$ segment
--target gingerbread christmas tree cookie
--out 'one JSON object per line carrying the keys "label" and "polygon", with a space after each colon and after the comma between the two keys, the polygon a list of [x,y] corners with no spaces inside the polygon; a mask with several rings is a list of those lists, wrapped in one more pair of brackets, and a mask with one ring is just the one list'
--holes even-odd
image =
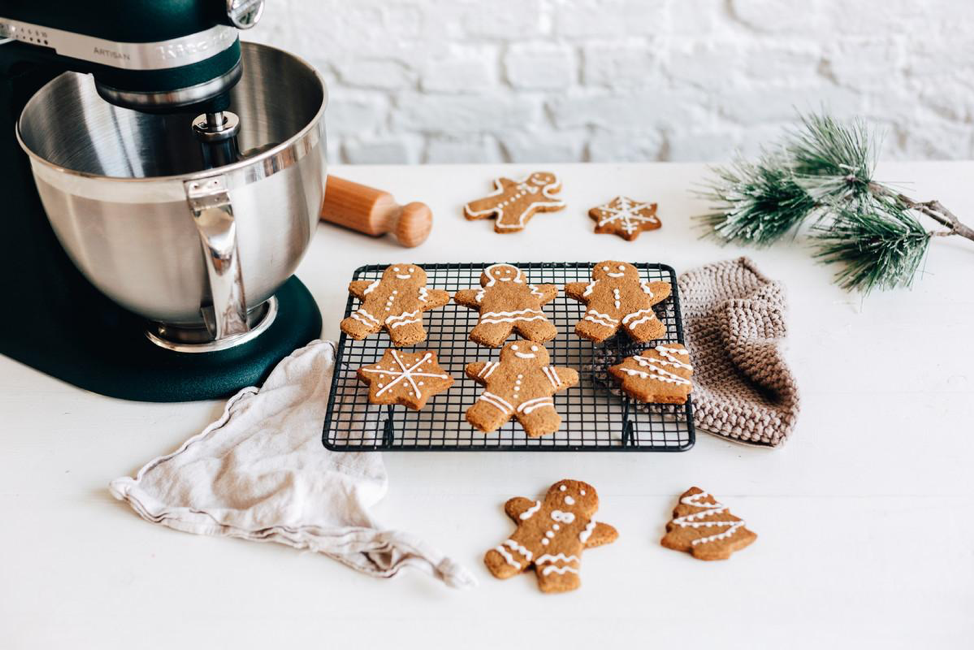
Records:
{"label": "gingerbread christmas tree cookie", "polygon": [[426,339],[426,332],[423,326],[423,312],[444,306],[450,301],[448,292],[426,288],[427,275],[423,269],[413,264],[397,264],[386,268],[380,280],[372,281],[352,281],[349,286],[349,292],[363,301],[362,305],[340,323],[341,330],[356,340],[363,339],[384,329],[388,332],[393,344],[398,347],[413,345]]}
{"label": "gingerbread christmas tree cookie", "polygon": [[533,567],[536,573],[539,587],[544,593],[559,593],[577,589],[580,585],[580,563],[583,550],[611,543],[619,537],[616,528],[592,519],[598,509],[599,501],[595,489],[587,483],[573,480],[563,480],[551,486],[542,502],[516,496],[505,503],[505,512],[517,526],[516,531],[506,540],[485,554],[485,563],[491,574],[500,579],[510,578]]}
{"label": "gingerbread christmas tree cookie", "polygon": [[548,172],[535,172],[520,180],[514,180],[502,177],[495,180],[495,191],[486,197],[467,203],[464,207],[464,214],[468,221],[495,217],[494,230],[499,233],[509,233],[521,231],[536,213],[562,210],[566,204],[553,195],[561,190],[561,183],[555,174]]}
{"label": "gingerbread christmas tree cookie", "polygon": [[557,329],[545,316],[541,307],[557,296],[558,289],[553,285],[532,285],[527,282],[523,272],[511,264],[496,264],[486,268],[481,277],[481,289],[462,290],[455,294],[454,299],[458,304],[480,310],[479,322],[470,333],[470,340],[491,347],[500,346],[515,330],[527,339],[541,344],[556,337]]}
{"label": "gingerbread christmas tree cookie", "polygon": [[658,205],[654,203],[640,203],[626,197],[619,196],[606,204],[595,207],[589,211],[589,215],[596,223],[595,232],[599,234],[615,234],[629,241],[635,240],[641,232],[653,230],[660,228],[662,224],[656,214]]}
{"label": "gingerbread christmas tree cookie", "polygon": [[466,368],[466,375],[485,387],[478,399],[466,412],[466,421],[484,433],[493,432],[515,417],[529,437],[538,437],[557,431],[561,423],[561,418],[555,409],[552,395],[577,384],[579,379],[577,371],[571,368],[550,366],[548,351],[541,345],[526,341],[518,341],[509,344],[501,350],[500,361],[470,363]]}
{"label": "gingerbread christmas tree cookie", "polygon": [[622,327],[636,342],[647,342],[665,335],[666,327],[655,315],[652,306],[666,299],[671,294],[671,285],[665,281],[647,282],[641,279],[638,271],[632,264],[616,261],[604,261],[595,265],[592,272],[592,281],[588,283],[578,282],[566,285],[565,290],[567,296],[586,304],[588,308],[583,318],[576,325],[575,331],[578,336],[598,342],[606,341]]}
{"label": "gingerbread christmas tree cookie", "polygon": [[689,360],[689,353],[682,344],[658,344],[655,348],[624,359],[621,363],[610,367],[609,372],[618,380],[623,391],[631,397],[642,402],[684,404],[692,388],[691,377],[693,370]]}
{"label": "gingerbread christmas tree cookie", "polygon": [[438,366],[436,353],[431,351],[409,353],[390,348],[385,351],[382,358],[378,363],[361,367],[357,372],[357,376],[360,381],[369,384],[369,401],[373,404],[398,404],[417,410],[422,409],[429,398],[450,388],[454,382],[454,378]]}
{"label": "gingerbread christmas tree cookie", "polygon": [[757,535],[745,527],[746,522],[730,513],[728,508],[721,503],[713,496],[697,487],[692,487],[682,494],[678,504],[673,512],[673,518],[666,526],[667,533],[661,540],[662,546],[675,550],[690,552],[695,558],[703,560],[727,560],[733,553],[746,547],[755,541]]}

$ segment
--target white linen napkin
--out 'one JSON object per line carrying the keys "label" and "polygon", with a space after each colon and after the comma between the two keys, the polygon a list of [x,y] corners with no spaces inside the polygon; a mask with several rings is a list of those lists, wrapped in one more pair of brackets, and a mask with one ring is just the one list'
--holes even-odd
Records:
{"label": "white linen napkin", "polygon": [[227,402],[223,415],[173,453],[148,462],[134,478],[123,477],[110,482],[111,494],[127,503],[144,519],[186,532],[242,538],[255,541],[272,541],[324,554],[364,573],[383,578],[395,576],[403,567],[415,567],[459,589],[477,585],[472,573],[410,534],[380,528],[367,511],[383,497],[389,484],[380,453],[334,453],[322,447],[321,438],[335,356],[334,343],[315,341],[281,361],[259,390],[254,387],[244,388]]}

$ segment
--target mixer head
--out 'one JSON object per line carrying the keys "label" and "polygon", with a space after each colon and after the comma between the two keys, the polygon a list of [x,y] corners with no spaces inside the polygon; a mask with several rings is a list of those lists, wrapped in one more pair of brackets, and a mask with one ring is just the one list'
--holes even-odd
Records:
{"label": "mixer head", "polygon": [[113,104],[146,112],[169,112],[197,107],[211,113],[226,109],[226,94],[241,77],[240,46],[236,30],[254,27],[262,13],[264,0],[51,0],[47,2],[32,0],[9,0],[0,9],[0,38],[16,41],[4,46],[4,54],[52,64],[69,70],[93,74],[99,94]]}

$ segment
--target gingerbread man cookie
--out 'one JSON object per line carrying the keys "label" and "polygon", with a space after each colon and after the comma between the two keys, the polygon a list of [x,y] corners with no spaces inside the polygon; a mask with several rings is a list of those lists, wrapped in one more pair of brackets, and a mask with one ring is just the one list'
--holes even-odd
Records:
{"label": "gingerbread man cookie", "polygon": [[641,402],[683,404],[692,389],[690,378],[694,370],[689,362],[689,353],[682,344],[661,344],[634,356],[628,357],[619,364],[610,367],[609,371],[620,383],[622,390],[633,398]]}
{"label": "gingerbread man cookie", "polygon": [[594,266],[592,273],[592,281],[588,283],[578,282],[565,285],[566,296],[587,304],[588,308],[584,317],[576,325],[575,331],[578,336],[598,342],[602,342],[614,335],[620,327],[626,330],[634,341],[647,342],[665,335],[666,327],[655,315],[652,306],[667,298],[671,292],[670,284],[662,281],[648,282],[641,279],[638,271],[632,264],[616,261],[603,261]]}
{"label": "gingerbread man cookie", "polygon": [[553,394],[576,385],[579,379],[577,371],[571,368],[550,366],[548,352],[542,345],[523,340],[508,344],[501,350],[499,362],[477,362],[466,365],[466,375],[485,387],[477,401],[466,412],[466,421],[483,433],[490,433],[501,427],[513,417],[521,424],[528,436],[538,437],[558,431],[562,420],[554,407]]}
{"label": "gingerbread man cookie", "polygon": [[592,520],[599,504],[597,493],[592,486],[580,481],[562,480],[550,487],[543,502],[516,496],[505,503],[505,512],[517,526],[517,530],[506,540],[486,554],[485,563],[491,574],[500,579],[506,579],[534,567],[541,592],[558,593],[577,589],[580,585],[580,557],[584,549],[600,546],[615,541],[618,536],[617,530],[610,525]]}
{"label": "gingerbread man cookie", "polygon": [[641,232],[653,230],[660,228],[662,224],[656,214],[658,204],[642,203],[636,202],[626,197],[619,196],[607,204],[601,205],[591,209],[588,214],[596,223],[595,232],[599,234],[615,234],[629,241],[635,240]]}
{"label": "gingerbread man cookie", "polygon": [[495,191],[486,197],[467,203],[464,207],[464,215],[469,220],[496,217],[494,228],[497,233],[508,233],[521,231],[536,213],[556,211],[564,208],[566,204],[554,196],[561,188],[560,182],[555,174],[548,172],[536,172],[519,181],[501,177],[495,180]]}
{"label": "gingerbread man cookie", "polygon": [[667,533],[661,540],[662,546],[675,550],[690,552],[695,558],[703,560],[727,560],[735,552],[748,546],[756,540],[757,535],[745,527],[746,522],[731,514],[728,508],[722,504],[713,496],[697,487],[692,487],[682,494],[678,504],[673,512],[673,518],[666,526]]}
{"label": "gingerbread man cookie", "polygon": [[394,346],[400,347],[416,344],[426,339],[426,332],[423,326],[423,312],[444,306],[449,302],[449,295],[446,291],[426,289],[427,276],[423,269],[413,264],[398,264],[386,268],[380,280],[372,281],[352,281],[349,286],[349,292],[363,301],[362,305],[340,323],[341,330],[358,341],[384,329],[388,332]]}
{"label": "gingerbread man cookie", "polygon": [[470,333],[470,340],[491,347],[501,346],[514,330],[529,340],[540,343],[549,341],[557,336],[557,328],[549,321],[541,310],[542,306],[556,297],[558,290],[554,285],[534,285],[528,284],[522,271],[511,264],[496,264],[486,268],[481,277],[482,288],[478,290],[463,290],[456,293],[453,299],[459,304],[480,310],[479,322]]}
{"label": "gingerbread man cookie", "polygon": [[357,376],[360,381],[369,384],[369,401],[373,404],[399,404],[415,410],[422,409],[429,398],[450,388],[454,382],[454,378],[438,366],[436,353],[432,351],[409,353],[389,348],[378,363],[364,366],[358,369]]}

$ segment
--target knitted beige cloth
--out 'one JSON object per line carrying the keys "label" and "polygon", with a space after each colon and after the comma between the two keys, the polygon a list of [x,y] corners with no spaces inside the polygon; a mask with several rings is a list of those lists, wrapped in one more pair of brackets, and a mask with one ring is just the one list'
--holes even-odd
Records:
{"label": "knitted beige cloth", "polygon": [[795,426],[799,410],[799,392],[794,378],[785,361],[781,347],[787,332],[785,321],[786,304],[783,286],[760,273],[749,258],[741,258],[708,265],[683,273],[679,279],[680,299],[685,327],[685,337],[694,368],[693,383],[694,421],[697,427],[741,442],[774,447],[784,442]]}

